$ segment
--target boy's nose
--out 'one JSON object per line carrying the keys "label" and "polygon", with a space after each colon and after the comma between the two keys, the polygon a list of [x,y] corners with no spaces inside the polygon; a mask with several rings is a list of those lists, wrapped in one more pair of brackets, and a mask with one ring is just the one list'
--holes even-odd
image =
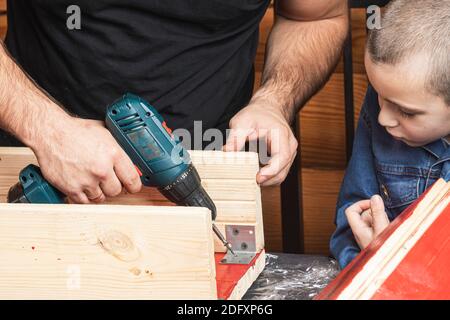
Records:
{"label": "boy's nose", "polygon": [[378,121],[380,125],[384,127],[393,128],[397,126],[399,124],[395,116],[389,109],[390,108],[381,108],[378,118]]}

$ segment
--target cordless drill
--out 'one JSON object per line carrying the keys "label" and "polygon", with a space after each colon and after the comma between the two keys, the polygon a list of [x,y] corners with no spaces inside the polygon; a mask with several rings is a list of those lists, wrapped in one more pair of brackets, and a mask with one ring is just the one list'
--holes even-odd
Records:
{"label": "cordless drill", "polygon": [[[210,209],[214,221],[217,215],[215,204],[202,186],[199,174],[191,162],[189,154],[182,146],[179,140],[172,132],[156,109],[147,102],[136,95],[126,94],[107,108],[106,117],[106,126],[113,136],[128,155],[135,165],[141,178],[143,185],[157,187],[161,193],[171,201],[179,205],[205,207]],[[18,183],[11,188],[8,194],[8,202],[37,203],[64,203],[64,196],[60,192],[49,184],[42,176],[38,167],[30,165],[21,171]],[[213,231],[227,248],[233,253],[231,247],[213,222]]]}

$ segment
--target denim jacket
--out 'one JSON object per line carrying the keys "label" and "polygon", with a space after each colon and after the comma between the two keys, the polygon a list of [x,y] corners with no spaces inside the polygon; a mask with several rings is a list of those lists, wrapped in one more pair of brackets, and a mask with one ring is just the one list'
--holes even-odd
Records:
{"label": "denim jacket", "polygon": [[377,94],[373,88],[369,86],[361,112],[355,138],[352,157],[349,163],[339,194],[335,221],[336,229],[330,240],[330,246],[331,252],[342,268],[354,259],[360,250],[356,242],[345,215],[346,208],[360,200],[368,199],[375,194],[379,194],[383,198],[388,216],[391,221],[395,218],[437,180],[442,177],[448,182],[450,178],[450,147],[446,139],[440,139],[422,147],[411,147],[391,137],[387,132],[377,121],[380,110]]}

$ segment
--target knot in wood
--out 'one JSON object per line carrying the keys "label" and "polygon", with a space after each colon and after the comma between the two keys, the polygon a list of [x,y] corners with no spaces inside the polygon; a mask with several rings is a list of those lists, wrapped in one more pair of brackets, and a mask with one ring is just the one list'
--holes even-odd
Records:
{"label": "knot in wood", "polygon": [[130,237],[123,233],[119,231],[115,230],[110,230],[102,234],[98,239],[100,246],[106,251],[118,259],[124,261],[135,261],[140,257],[140,253],[138,249],[134,244]]}

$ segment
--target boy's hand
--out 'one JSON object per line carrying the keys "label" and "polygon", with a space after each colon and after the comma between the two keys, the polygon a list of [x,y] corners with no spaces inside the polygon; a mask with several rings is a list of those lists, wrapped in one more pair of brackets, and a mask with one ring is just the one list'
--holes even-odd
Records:
{"label": "boy's hand", "polygon": [[350,226],[357,242],[360,248],[364,249],[388,226],[390,222],[386,213],[382,198],[378,195],[374,195],[371,199],[359,201],[347,208],[345,212]]}

